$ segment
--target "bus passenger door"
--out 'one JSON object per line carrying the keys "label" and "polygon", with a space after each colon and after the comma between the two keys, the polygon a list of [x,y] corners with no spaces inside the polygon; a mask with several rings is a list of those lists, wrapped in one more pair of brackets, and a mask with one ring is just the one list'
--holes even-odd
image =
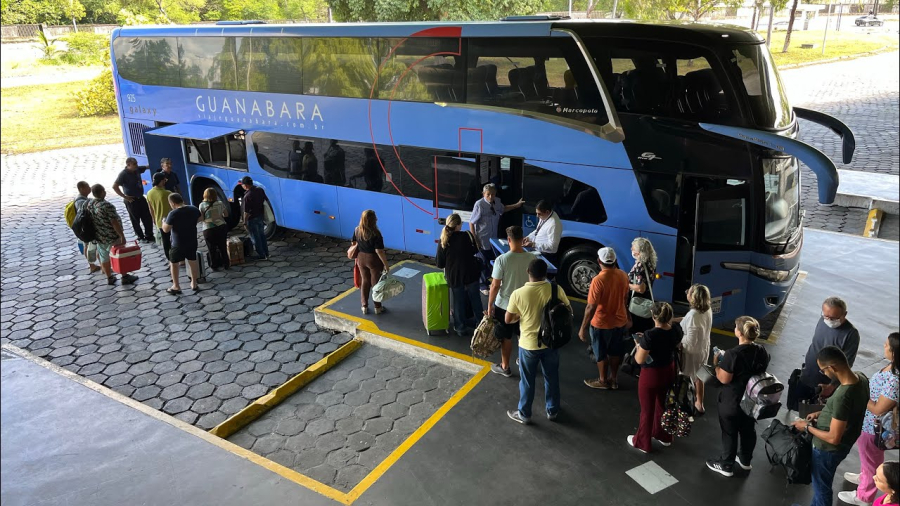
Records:
{"label": "bus passenger door", "polygon": [[717,324],[744,314],[749,264],[751,257],[749,207],[749,182],[729,180],[723,188],[697,192],[696,199],[693,263],[693,282],[705,285],[709,288],[712,298],[713,318]]}
{"label": "bus passenger door", "polygon": [[435,210],[437,215],[436,234],[440,235],[448,217],[454,213],[459,214],[462,219],[461,230],[468,230],[470,217],[475,204],[482,196],[482,178],[480,174],[477,155],[462,154],[461,156],[433,156],[436,195]]}

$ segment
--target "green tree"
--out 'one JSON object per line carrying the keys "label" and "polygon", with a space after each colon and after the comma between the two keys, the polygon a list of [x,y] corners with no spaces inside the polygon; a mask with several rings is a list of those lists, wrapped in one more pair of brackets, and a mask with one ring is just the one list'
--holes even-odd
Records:
{"label": "green tree", "polygon": [[283,17],[280,6],[276,0],[224,0],[222,3],[222,19],[230,20],[277,19],[282,19]]}
{"label": "green tree", "polygon": [[524,15],[536,13],[544,7],[544,0],[496,0],[492,1],[446,0],[328,0],[336,21],[424,21],[447,20],[463,21],[468,20],[487,20],[496,19],[510,15]]}

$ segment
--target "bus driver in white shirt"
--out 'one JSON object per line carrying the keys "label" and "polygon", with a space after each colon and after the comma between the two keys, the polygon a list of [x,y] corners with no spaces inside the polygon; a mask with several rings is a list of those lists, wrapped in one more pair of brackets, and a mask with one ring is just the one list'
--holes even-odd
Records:
{"label": "bus driver in white shirt", "polygon": [[541,200],[536,204],[536,214],[539,219],[539,222],[535,230],[524,239],[524,246],[533,248],[541,253],[547,261],[557,267],[557,254],[561,238],[562,231],[562,227],[558,213],[554,212],[548,202]]}

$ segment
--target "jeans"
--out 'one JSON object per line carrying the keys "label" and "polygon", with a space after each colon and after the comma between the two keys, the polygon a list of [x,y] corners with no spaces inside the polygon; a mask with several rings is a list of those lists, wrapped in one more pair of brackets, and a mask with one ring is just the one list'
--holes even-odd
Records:
{"label": "jeans", "polygon": [[247,221],[246,226],[252,242],[258,255],[263,258],[267,258],[269,255],[265,233],[265,227],[264,218],[260,216],[261,217],[252,218]]}
{"label": "jeans", "polygon": [[[480,294],[478,281],[467,285],[451,287],[453,302],[453,308],[454,328],[459,333],[463,331],[467,326],[473,328],[477,327],[478,323],[478,319],[484,311]],[[468,307],[471,307],[474,317],[470,319],[466,317]]]}
{"label": "jeans", "polygon": [[810,506],[832,506],[833,502],[833,481],[838,465],[848,456],[848,451],[843,451],[833,452],[820,450],[814,447],[812,451],[812,461],[811,472],[814,495]]}
{"label": "jeans", "polygon": [[530,419],[532,414],[532,405],[535,393],[535,381],[538,365],[540,365],[542,374],[544,378],[545,400],[547,415],[557,415],[560,408],[560,391],[558,371],[559,367],[559,354],[557,349],[526,350],[519,347],[519,357],[520,380],[519,384],[520,396],[518,411],[523,418]]}
{"label": "jeans", "polygon": [[496,259],[496,256],[493,249],[488,249],[484,250],[479,250],[483,259],[482,271],[481,275],[480,284],[481,289],[489,289],[490,285],[488,281],[491,278],[493,267],[490,262]]}

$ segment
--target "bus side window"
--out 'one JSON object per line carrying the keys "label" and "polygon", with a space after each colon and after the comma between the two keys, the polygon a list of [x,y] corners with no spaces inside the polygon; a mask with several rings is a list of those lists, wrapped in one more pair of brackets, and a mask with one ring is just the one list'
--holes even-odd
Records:
{"label": "bus side window", "polygon": [[210,165],[228,166],[227,152],[226,141],[225,137],[219,137],[210,139],[209,143],[211,154]]}
{"label": "bus side window", "polygon": [[533,165],[524,163],[523,198],[526,202],[525,212],[530,215],[535,213],[534,205],[540,200],[549,201],[561,219],[594,224],[604,223],[607,217],[602,201],[596,189],[586,184],[555,172]]}

